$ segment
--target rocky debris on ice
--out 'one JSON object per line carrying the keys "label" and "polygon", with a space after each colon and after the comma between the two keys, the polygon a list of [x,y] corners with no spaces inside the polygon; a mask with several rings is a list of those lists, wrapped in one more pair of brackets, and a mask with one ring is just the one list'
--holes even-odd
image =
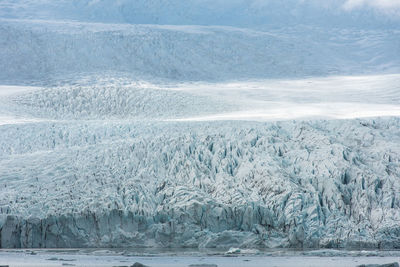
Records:
{"label": "rocky debris on ice", "polygon": [[148,267],[148,266],[138,262],[136,262],[129,267]]}
{"label": "rocky debris on ice", "polygon": [[356,267],[399,267],[399,264],[396,262],[392,262],[394,263],[380,264],[365,264],[359,265]]}

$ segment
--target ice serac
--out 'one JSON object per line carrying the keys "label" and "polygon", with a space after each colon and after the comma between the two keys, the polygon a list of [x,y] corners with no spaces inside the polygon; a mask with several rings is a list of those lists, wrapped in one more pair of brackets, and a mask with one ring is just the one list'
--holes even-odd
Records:
{"label": "ice serac", "polygon": [[140,122],[115,125],[93,122],[48,123],[1,126],[0,158],[1,162],[0,177],[1,247],[176,247],[284,247],[399,248],[400,192],[399,118],[392,119],[263,123],[242,122],[206,123],[155,123],[151,125]]}

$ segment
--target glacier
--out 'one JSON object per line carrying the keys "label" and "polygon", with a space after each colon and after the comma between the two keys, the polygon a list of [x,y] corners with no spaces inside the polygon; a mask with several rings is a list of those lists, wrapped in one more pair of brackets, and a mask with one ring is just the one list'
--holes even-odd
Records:
{"label": "glacier", "polygon": [[[351,119],[312,119],[249,121],[238,120],[182,121],[172,119],[188,116],[231,110],[246,110],[253,105],[252,98],[260,99],[269,89],[238,90],[248,96],[248,107],[242,97],[239,106],[215,89],[214,95],[201,89],[202,95],[196,94],[197,89],[178,89],[140,82],[129,82],[122,78],[117,82],[106,82],[109,87],[78,84],[53,88],[32,88],[3,92],[3,108],[25,118],[29,114],[41,121],[26,123],[5,123],[0,126],[0,175],[1,247],[273,247],[398,248],[400,211],[399,151],[400,151],[399,117]],[[385,83],[371,84],[369,90],[358,90],[358,98],[371,95]],[[382,78],[390,87],[397,83],[398,75]],[[375,98],[376,103],[387,102],[396,95],[395,91],[389,98]],[[232,90],[220,89],[228,94]]]}
{"label": "glacier", "polygon": [[366,30],[334,28],[330,29],[314,26],[305,26],[261,29],[245,29],[232,26],[164,25],[142,25],[110,24],[95,22],[8,19],[0,17],[0,35],[3,40],[0,44],[0,63],[2,67],[0,78],[5,84],[51,84],[67,80],[76,80],[76,77],[99,73],[105,75],[114,72],[117,77],[123,72],[130,78],[154,81],[167,80],[176,82],[189,81],[220,81],[270,79],[278,79],[334,76],[338,75],[395,74],[400,72],[399,48],[400,34],[397,29],[370,29]]}
{"label": "glacier", "polygon": [[[5,1],[0,2],[0,248],[220,248],[303,248],[400,249],[400,37],[398,16],[371,9],[345,11],[330,2],[321,7],[314,1],[284,1],[280,4],[267,1],[176,1],[86,1]],[[304,14],[319,14],[308,20]]]}

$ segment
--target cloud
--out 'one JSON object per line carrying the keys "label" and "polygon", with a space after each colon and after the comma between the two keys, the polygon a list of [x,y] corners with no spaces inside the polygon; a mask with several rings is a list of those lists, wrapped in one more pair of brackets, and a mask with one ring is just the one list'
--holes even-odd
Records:
{"label": "cloud", "polygon": [[379,9],[383,11],[391,11],[400,10],[400,0],[348,0],[344,3],[343,8],[346,10],[352,10],[357,8],[368,7]]}

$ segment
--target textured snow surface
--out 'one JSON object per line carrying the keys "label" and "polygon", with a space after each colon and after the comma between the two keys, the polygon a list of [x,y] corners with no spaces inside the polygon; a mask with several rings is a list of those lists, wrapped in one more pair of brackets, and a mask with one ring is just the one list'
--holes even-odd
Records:
{"label": "textured snow surface", "polygon": [[156,79],[189,80],[198,81],[267,78],[297,78],[307,76],[316,76],[385,73],[398,73],[400,69],[400,31],[387,29],[381,30],[326,29],[313,26],[285,27],[276,29],[258,30],[220,26],[150,25],[134,25],[56,21],[18,20],[0,18],[0,65],[3,69],[0,73],[0,80],[7,84],[23,84],[29,81],[57,81],[68,76],[75,77],[83,73],[126,72],[131,76]]}
{"label": "textured snow surface", "polygon": [[[134,80],[122,75],[109,74],[83,77],[74,81],[61,83],[57,86],[33,87],[0,86],[1,101],[0,110],[5,116],[34,120],[101,120],[170,121],[250,120],[263,121],[314,118],[330,118],[343,119],[380,116],[400,116],[400,75],[344,76],[290,80],[267,80],[211,83],[211,82],[152,83]],[[0,124],[4,124],[10,120],[0,118]]]}
{"label": "textured snow surface", "polygon": [[293,122],[266,124],[243,124],[217,123],[146,126],[139,124],[68,124],[56,123],[1,126],[1,177],[2,247],[14,247],[138,246],[183,246],[187,247],[240,246],[306,246],[347,247],[351,246],[392,247],[398,248],[399,240],[400,201],[399,164],[399,119],[386,120]]}
{"label": "textured snow surface", "polygon": [[[0,179],[1,247],[75,247],[146,246],[165,247],[360,247],[399,248],[400,240],[400,121],[397,117],[369,119],[268,122],[237,121],[173,122],[185,115],[214,113],[229,109],[239,112],[253,105],[253,101],[271,92],[268,88],[284,82],[288,91],[298,91],[297,102],[301,103],[301,94],[310,89],[309,82],[329,88],[332,82],[346,84],[346,78],[338,78],[264,83],[265,87],[259,89],[260,83],[243,85],[227,90],[233,84],[217,85],[214,92],[210,84],[176,85],[155,85],[123,79],[89,85],[91,81],[46,88],[37,87],[17,89],[2,86],[1,108],[19,116],[39,120],[31,123],[5,123],[0,126]],[[392,87],[391,96],[376,95],[376,89],[397,84],[398,75],[350,78],[364,87],[353,100],[351,90],[336,93],[338,102],[357,103],[357,99],[368,98],[373,103],[397,107],[398,88]],[[296,111],[295,100],[287,97],[284,92],[271,98],[287,100]],[[330,93],[322,89],[313,94],[316,103]],[[226,97],[228,91],[239,96]],[[312,97],[302,104],[312,104]]]}
{"label": "textured snow surface", "polygon": [[327,0],[323,1],[313,0],[304,1],[300,0],[273,1],[265,0],[188,0],[184,1],[178,0],[83,0],[2,0],[0,4],[0,16],[8,18],[51,19],[72,20],[113,23],[148,24],[191,25],[223,25],[249,27],[292,25],[305,24],[340,27],[373,27],[377,28],[398,27],[399,20],[400,9],[397,0],[356,1],[342,0]]}

